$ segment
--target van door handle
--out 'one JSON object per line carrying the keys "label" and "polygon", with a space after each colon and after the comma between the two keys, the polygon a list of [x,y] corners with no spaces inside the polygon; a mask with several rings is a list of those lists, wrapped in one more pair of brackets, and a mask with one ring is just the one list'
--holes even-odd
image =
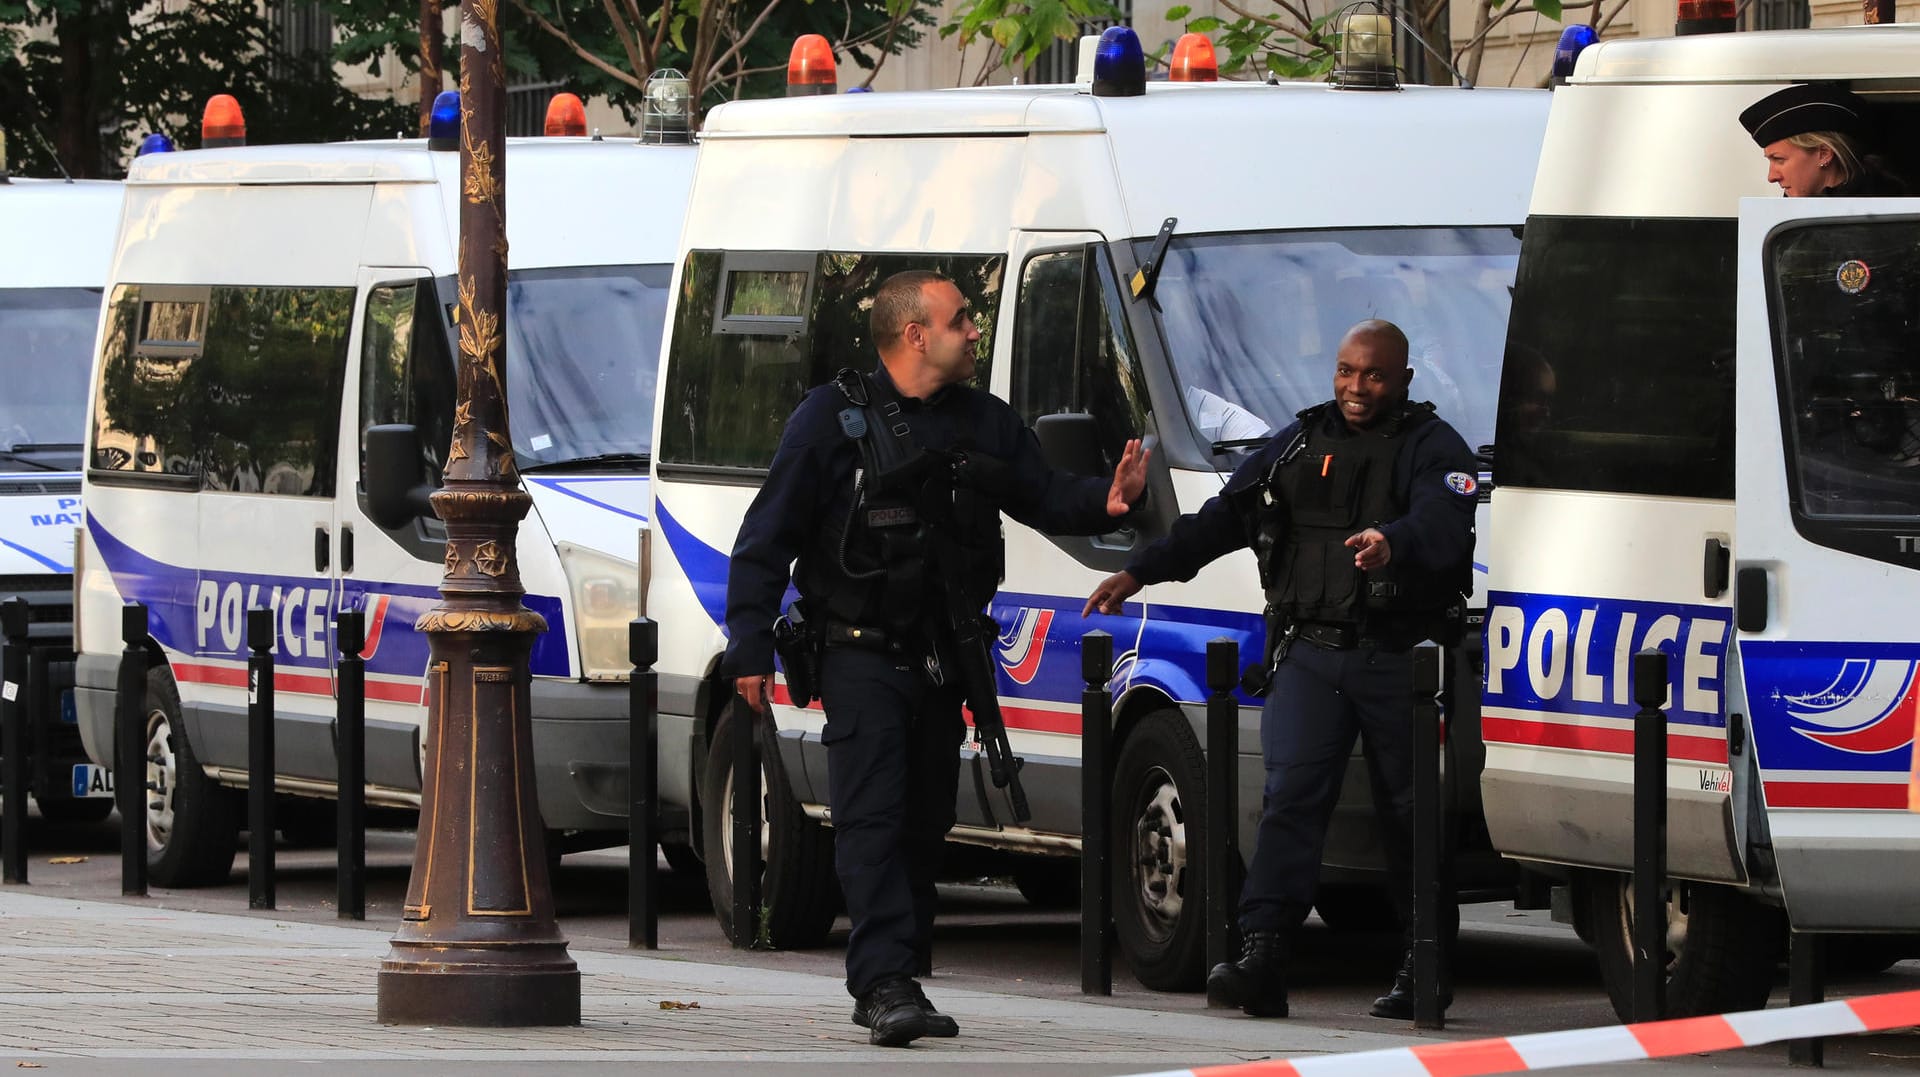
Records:
{"label": "van door handle", "polygon": [[1718,538],[1709,537],[1705,540],[1703,560],[1703,593],[1705,598],[1712,599],[1722,596],[1728,588],[1730,565],[1730,548]]}
{"label": "van door handle", "polygon": [[341,557],[341,569],[343,574],[352,574],[355,556],[353,531],[350,525],[343,525],[340,533]]}
{"label": "van door handle", "polygon": [[315,572],[324,573],[329,570],[330,562],[330,537],[327,528],[323,526],[316,526],[314,534],[314,554]]}
{"label": "van door handle", "polygon": [[1735,617],[1737,629],[1742,632],[1756,633],[1766,630],[1769,619],[1770,593],[1770,575],[1766,567],[1748,566],[1738,569],[1735,599]]}

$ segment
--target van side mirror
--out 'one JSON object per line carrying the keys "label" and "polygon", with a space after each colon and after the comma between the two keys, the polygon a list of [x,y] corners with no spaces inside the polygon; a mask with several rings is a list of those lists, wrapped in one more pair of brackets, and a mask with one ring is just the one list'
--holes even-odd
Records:
{"label": "van side mirror", "polygon": [[1101,476],[1109,471],[1099,444],[1100,435],[1097,422],[1092,415],[1084,413],[1063,413],[1039,416],[1033,427],[1046,462],[1055,470],[1083,476]]}
{"label": "van side mirror", "polygon": [[361,480],[368,516],[380,527],[391,530],[404,526],[416,518],[436,515],[428,498],[434,488],[426,481],[417,429],[411,424],[385,424],[368,427],[364,434],[365,444]]}

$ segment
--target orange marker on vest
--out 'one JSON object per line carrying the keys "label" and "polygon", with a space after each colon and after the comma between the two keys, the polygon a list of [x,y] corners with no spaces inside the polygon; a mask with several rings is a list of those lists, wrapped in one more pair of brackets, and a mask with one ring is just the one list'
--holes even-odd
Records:
{"label": "orange marker on vest", "polygon": [[1323,465],[1321,475],[1323,478],[1328,476],[1332,457],[1328,453],[1323,459]]}

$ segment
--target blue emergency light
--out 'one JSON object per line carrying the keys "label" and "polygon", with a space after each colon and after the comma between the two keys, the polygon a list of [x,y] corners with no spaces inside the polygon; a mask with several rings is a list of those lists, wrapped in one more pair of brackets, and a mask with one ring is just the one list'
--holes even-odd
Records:
{"label": "blue emergency light", "polygon": [[152,133],[145,137],[138,146],[135,153],[135,158],[153,153],[161,153],[172,152],[176,149],[171,139],[160,133]]}
{"label": "blue emergency light", "polygon": [[461,104],[459,91],[448,90],[436,95],[430,114],[428,148],[434,151],[458,151],[459,139],[461,123]]}
{"label": "blue emergency light", "polygon": [[1562,84],[1572,75],[1579,55],[1584,49],[1598,41],[1598,33],[1590,26],[1581,24],[1566,27],[1560,36],[1555,49],[1551,75],[1551,79],[1554,85]]}
{"label": "blue emergency light", "polygon": [[1097,96],[1111,96],[1120,97],[1144,95],[1146,77],[1143,51],[1137,34],[1128,26],[1113,26],[1103,31],[1097,44],[1093,65],[1092,95]]}

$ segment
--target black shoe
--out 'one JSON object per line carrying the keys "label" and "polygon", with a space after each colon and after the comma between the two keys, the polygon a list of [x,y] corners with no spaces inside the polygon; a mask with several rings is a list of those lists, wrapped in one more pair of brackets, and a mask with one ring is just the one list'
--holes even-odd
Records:
{"label": "black shoe", "polygon": [[1288,1005],[1284,976],[1285,949],[1280,931],[1246,931],[1243,943],[1243,955],[1238,961],[1220,963],[1210,971],[1207,981],[1208,1002],[1239,1006],[1250,1017],[1287,1017]]}
{"label": "black shoe", "polygon": [[[1415,1018],[1414,953],[1409,949],[1404,955],[1403,962],[1388,993],[1376,999],[1370,1010],[1370,1014],[1375,1017],[1410,1021]],[[1452,1003],[1452,993],[1443,976],[1439,1000],[1441,1015]]]}
{"label": "black shoe", "polygon": [[921,985],[914,981],[912,986],[926,1020],[927,1035],[936,1038],[953,1038],[958,1036],[959,1028],[955,1019],[938,1011],[928,999]]}
{"label": "black shoe", "polygon": [[917,985],[911,979],[897,978],[882,983],[857,998],[852,1018],[855,1024],[870,1029],[870,1044],[881,1046],[904,1046],[929,1033],[929,1023]]}

